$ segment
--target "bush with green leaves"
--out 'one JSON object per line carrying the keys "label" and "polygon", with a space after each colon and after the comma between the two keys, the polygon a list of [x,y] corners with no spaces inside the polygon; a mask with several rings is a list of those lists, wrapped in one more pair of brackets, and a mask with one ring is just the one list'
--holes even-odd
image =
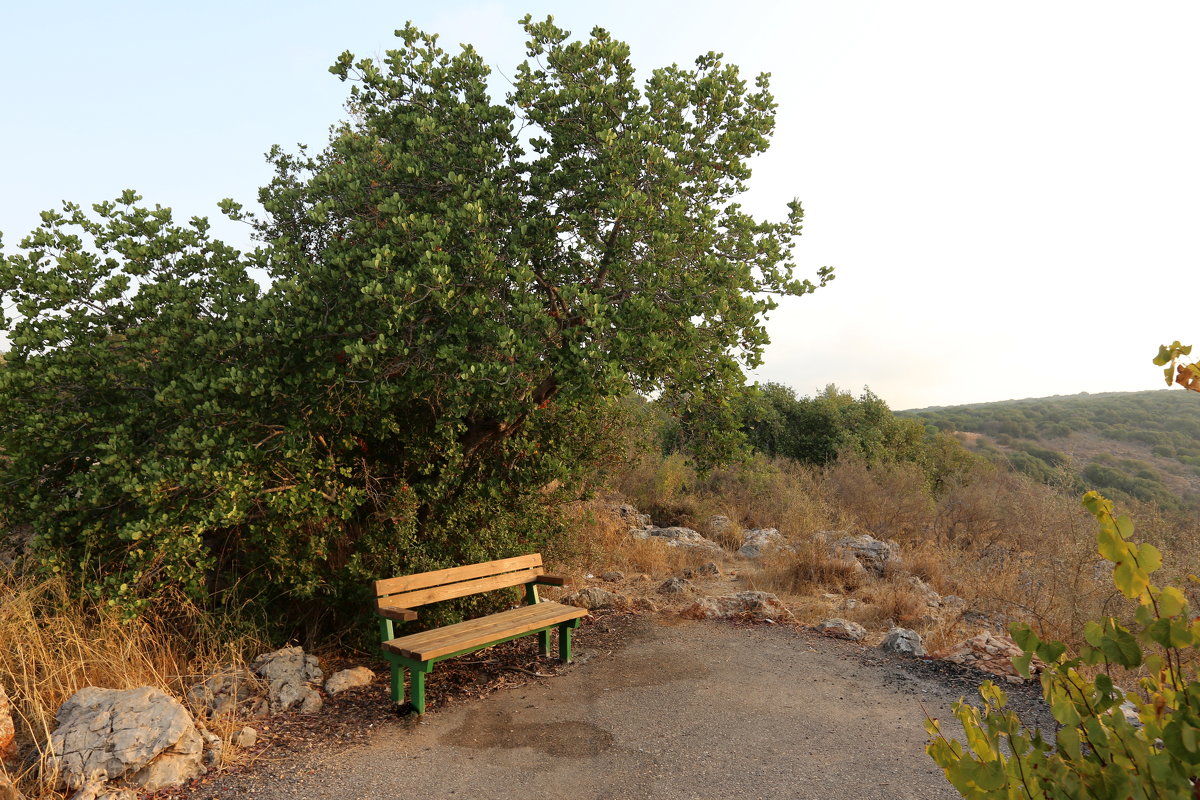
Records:
{"label": "bush with green leaves", "polygon": [[762,322],[779,296],[808,294],[816,284],[793,277],[792,245],[801,230],[802,207],[793,201],[779,223],[755,219],[737,204],[751,174],[748,160],[768,147],[776,110],[765,74],[750,85],[716,53],[699,57],[692,69],[668,65],[637,81],[627,46],[599,28],[580,42],[552,23],[524,19],[529,59],[516,67],[509,95],[496,101],[488,90],[489,69],[469,45],[451,54],[411,25],[397,32],[400,44],[378,61],[343,54],[330,71],[352,84],[347,115],[321,153],[271,151],[276,176],[260,193],[263,217],[224,200],[225,214],[253,224],[261,245],[247,254],[212,238],[204,218],[179,225],[166,208],[143,208],[132,191],[113,202],[43,214],[43,224],[0,264],[0,292],[12,349],[0,371],[0,519],[33,526],[39,565],[130,608],[178,588],[200,598],[234,588],[294,603],[355,597],[370,579],[538,549],[555,529],[549,504],[577,495],[581,479],[614,451],[631,392],[656,395],[719,435],[734,427],[733,403],[768,339]]}
{"label": "bush with green leaves", "polygon": [[[1013,636],[1024,652],[1013,664],[1028,679],[1035,655],[1046,665],[1040,677],[1044,695],[1060,730],[1051,738],[1041,731],[1027,729],[1006,705],[1006,693],[989,681],[981,687],[982,708],[959,701],[953,711],[965,730],[966,744],[945,737],[937,720],[926,721],[931,740],[926,750],[965,798],[1195,798],[1200,792],[1200,681],[1197,674],[1197,658],[1200,654],[1200,618],[1193,618],[1184,592],[1176,586],[1152,584],[1152,574],[1162,566],[1162,554],[1150,544],[1132,541],[1133,524],[1128,516],[1114,516],[1111,502],[1093,491],[1084,496],[1084,504],[1098,521],[1098,554],[1112,564],[1112,581],[1121,594],[1138,605],[1128,625],[1112,617],[1088,623],[1084,631],[1087,644],[1078,655],[1068,656],[1064,644],[1042,640],[1026,625],[1012,625]],[[1136,691],[1119,688],[1111,674],[1119,667],[1126,675],[1141,674]],[[1128,718],[1122,704],[1136,708],[1136,720]]]}

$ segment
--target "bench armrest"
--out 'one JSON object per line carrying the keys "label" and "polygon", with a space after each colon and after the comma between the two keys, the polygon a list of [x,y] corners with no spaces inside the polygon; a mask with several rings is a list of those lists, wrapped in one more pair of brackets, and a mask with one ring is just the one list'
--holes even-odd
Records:
{"label": "bench armrest", "polygon": [[566,578],[562,576],[545,574],[543,574],[536,577],[532,582],[536,584],[541,584],[561,587],[566,584]]}
{"label": "bench armrest", "polygon": [[387,619],[403,622],[409,622],[417,619],[418,615],[417,611],[409,609],[391,606],[378,606],[377,611],[378,615]]}

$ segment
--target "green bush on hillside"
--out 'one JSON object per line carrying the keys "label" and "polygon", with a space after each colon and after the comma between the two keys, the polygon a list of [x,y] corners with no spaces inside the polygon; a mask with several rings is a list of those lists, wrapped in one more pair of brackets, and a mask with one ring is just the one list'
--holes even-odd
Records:
{"label": "green bush on hillside", "polygon": [[858,397],[831,385],[813,397],[798,397],[792,388],[776,383],[766,383],[748,397],[743,410],[743,429],[750,447],[768,456],[788,458],[809,465],[822,466],[832,464],[841,454],[850,454],[870,465],[887,462],[908,462],[920,465],[936,487],[949,475],[962,472],[976,459],[952,437],[915,420],[896,416],[882,399],[868,390]]}

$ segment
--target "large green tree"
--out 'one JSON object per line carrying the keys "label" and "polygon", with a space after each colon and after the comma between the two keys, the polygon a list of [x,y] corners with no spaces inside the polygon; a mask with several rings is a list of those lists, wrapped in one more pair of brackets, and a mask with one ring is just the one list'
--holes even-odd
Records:
{"label": "large green tree", "polygon": [[[768,340],[762,322],[778,296],[811,293],[815,283],[793,278],[792,246],[801,229],[801,206],[792,202],[781,222],[758,221],[739,207],[753,157],[767,147],[776,111],[765,74],[748,84],[715,53],[700,57],[693,68],[665,67],[638,81],[626,46],[598,28],[580,42],[552,23],[524,19],[529,59],[517,67],[503,103],[488,90],[489,69],[470,46],[452,54],[410,25],[380,62],[344,53],[330,71],[351,85],[347,116],[320,153],[271,151],[276,177],[260,192],[260,216],[226,200],[223,211],[254,226],[262,246],[245,254],[209,237],[206,220],[177,225],[166,208],[144,209],[131,191],[116,202],[50,213],[0,269],[12,351],[0,373],[0,501],[10,523],[32,523],[43,562],[129,604],[179,585],[200,596],[238,580],[295,598],[326,596],[379,575],[497,556],[538,545],[551,523],[540,513],[553,487],[570,492],[585,467],[603,456],[626,393],[656,393],[718,430],[736,424],[731,401]],[[249,277],[257,269],[270,277],[264,290]]]}

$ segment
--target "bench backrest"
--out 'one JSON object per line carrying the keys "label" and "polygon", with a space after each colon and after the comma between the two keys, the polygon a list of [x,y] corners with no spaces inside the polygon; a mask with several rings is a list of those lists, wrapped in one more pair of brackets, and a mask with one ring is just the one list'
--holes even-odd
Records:
{"label": "bench backrest", "polygon": [[375,581],[376,605],[404,608],[413,608],[430,603],[528,583],[544,573],[540,553]]}

